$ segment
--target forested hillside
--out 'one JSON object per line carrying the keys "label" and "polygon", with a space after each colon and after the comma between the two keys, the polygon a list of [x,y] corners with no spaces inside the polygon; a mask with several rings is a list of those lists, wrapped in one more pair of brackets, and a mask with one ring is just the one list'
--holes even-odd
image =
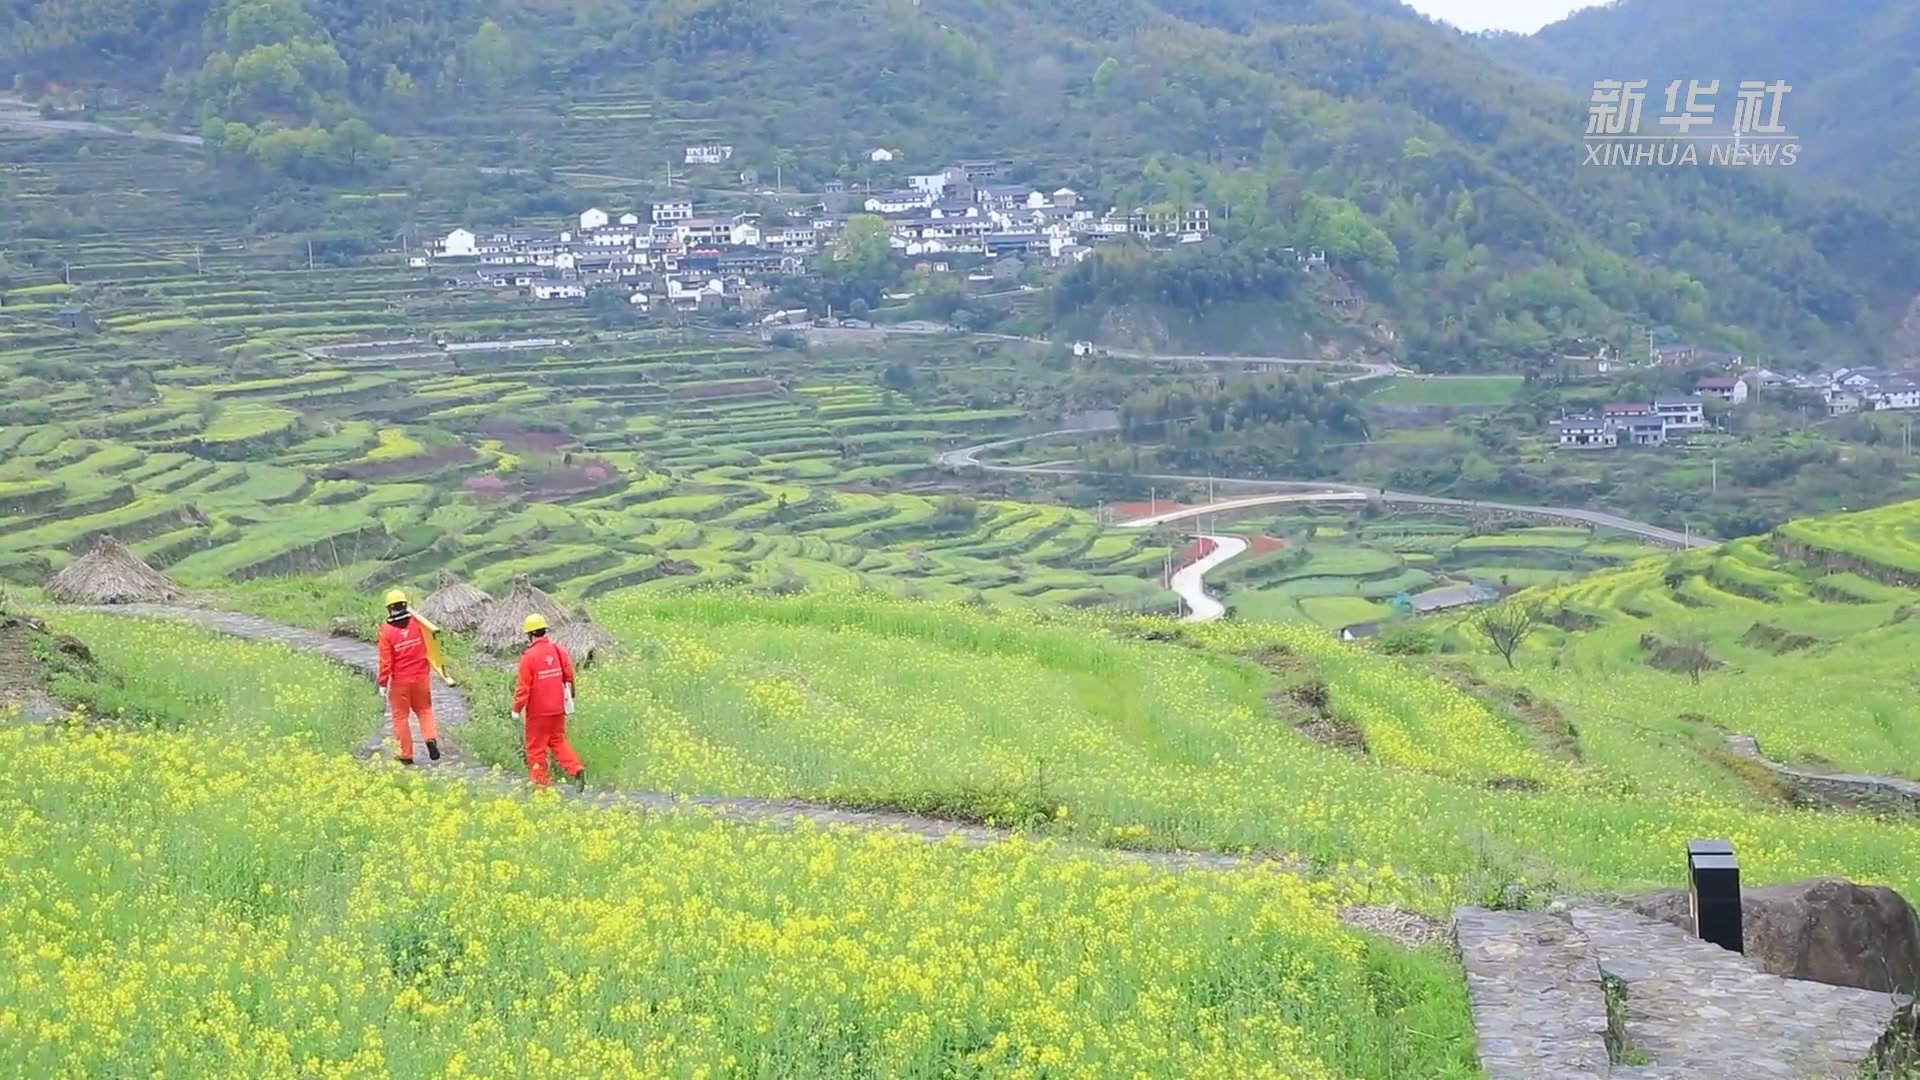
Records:
{"label": "forested hillside", "polygon": [[[421,191],[425,166],[571,168],[639,178],[661,176],[686,144],[713,141],[738,147],[728,171],[695,182],[734,187],[733,168],[752,167],[804,189],[832,176],[883,184],[962,155],[1011,159],[1018,178],[1070,185],[1102,203],[1201,200],[1214,209],[1220,243],[1181,265],[1090,274],[1062,307],[1173,303],[1203,315],[1221,301],[1274,301],[1299,311],[1298,276],[1271,272],[1278,248],[1321,248],[1371,303],[1350,322],[1432,369],[1541,362],[1606,341],[1625,348],[1653,328],[1783,362],[1797,356],[1872,358],[1920,288],[1920,231],[1906,216],[1840,196],[1798,194],[1768,176],[1715,170],[1612,170],[1582,167],[1582,100],[1558,87],[1492,71],[1461,38],[1386,0],[1095,0],[1068,6],[998,0],[591,0],[562,7],[531,0],[344,3],[339,0],[0,0],[0,72],[25,93],[98,81],[151,94],[176,124],[204,131],[219,167],[327,185],[407,167]],[[518,212],[555,212],[534,181],[513,181]],[[899,167],[874,171],[865,156],[876,145],[898,151]]]}
{"label": "forested hillside", "polygon": [[1782,110],[1782,121],[1804,140],[1806,174],[1866,191],[1899,206],[1920,203],[1920,81],[1914,77],[1920,53],[1920,6],[1904,0],[1837,0],[1828,4],[1800,0],[1712,0],[1683,4],[1651,0],[1623,0],[1582,11],[1531,36],[1498,35],[1488,40],[1499,55],[1527,70],[1556,78],[1585,94],[1595,79],[1647,79],[1660,92],[1673,79],[1721,80],[1722,115],[1731,107],[1733,85],[1742,80],[1784,80],[1793,87]]}

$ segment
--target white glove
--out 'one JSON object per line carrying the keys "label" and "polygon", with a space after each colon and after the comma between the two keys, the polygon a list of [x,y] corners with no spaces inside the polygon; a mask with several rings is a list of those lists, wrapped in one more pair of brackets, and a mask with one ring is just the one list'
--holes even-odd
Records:
{"label": "white glove", "polygon": [[515,722],[524,722],[524,714],[518,711],[513,711],[510,715]]}
{"label": "white glove", "polygon": [[575,704],[573,692],[571,685],[564,687],[564,708],[563,710],[565,715],[572,715],[575,710]]}
{"label": "white glove", "polygon": [[377,689],[383,704],[389,703],[389,687],[385,685],[380,685]]}

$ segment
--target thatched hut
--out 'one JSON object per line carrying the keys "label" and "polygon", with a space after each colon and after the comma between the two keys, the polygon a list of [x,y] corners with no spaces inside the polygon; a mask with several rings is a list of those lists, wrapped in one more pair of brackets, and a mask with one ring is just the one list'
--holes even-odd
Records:
{"label": "thatched hut", "polygon": [[439,572],[435,591],[415,605],[415,610],[430,622],[452,633],[469,633],[481,627],[492,608],[494,602],[488,594],[474,586],[460,580],[444,568]]}
{"label": "thatched hut", "polygon": [[584,608],[576,608],[565,623],[550,631],[550,635],[568,654],[576,665],[583,667],[590,665],[597,657],[617,650],[620,644],[613,635],[593,621]]}
{"label": "thatched hut", "polygon": [[553,597],[532,585],[525,575],[515,577],[511,590],[504,598],[494,602],[479,626],[474,640],[480,648],[497,653],[517,652],[524,646],[525,640],[522,624],[527,615],[537,612],[544,616],[552,629],[558,629],[570,620],[570,615]]}
{"label": "thatched hut", "polygon": [[122,543],[110,535],[102,534],[91,551],[75,560],[52,577],[46,585],[47,596],[59,603],[88,605],[167,602],[181,599],[181,590],[168,578],[148,565]]}

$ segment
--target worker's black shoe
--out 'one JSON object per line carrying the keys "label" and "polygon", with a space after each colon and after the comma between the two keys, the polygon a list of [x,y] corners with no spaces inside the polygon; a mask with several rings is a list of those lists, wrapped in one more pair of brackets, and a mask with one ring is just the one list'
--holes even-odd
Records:
{"label": "worker's black shoe", "polygon": [[412,766],[416,763],[412,757],[402,756],[397,756],[396,759],[399,763],[405,766]]}
{"label": "worker's black shoe", "polygon": [[426,749],[430,760],[437,761],[441,759],[441,753],[436,740],[430,739],[425,741]]}
{"label": "worker's black shoe", "polygon": [[583,768],[571,778],[574,787],[577,792],[584,792],[586,785],[586,777],[584,768]]}

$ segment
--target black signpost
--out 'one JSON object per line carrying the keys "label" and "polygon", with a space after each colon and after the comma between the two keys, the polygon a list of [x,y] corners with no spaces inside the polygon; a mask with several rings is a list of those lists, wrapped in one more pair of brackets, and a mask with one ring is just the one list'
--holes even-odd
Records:
{"label": "black signpost", "polygon": [[1690,900],[1695,932],[1699,938],[1736,953],[1744,953],[1739,870],[1731,844],[1724,840],[1693,840],[1688,843],[1687,851],[1690,882]]}

